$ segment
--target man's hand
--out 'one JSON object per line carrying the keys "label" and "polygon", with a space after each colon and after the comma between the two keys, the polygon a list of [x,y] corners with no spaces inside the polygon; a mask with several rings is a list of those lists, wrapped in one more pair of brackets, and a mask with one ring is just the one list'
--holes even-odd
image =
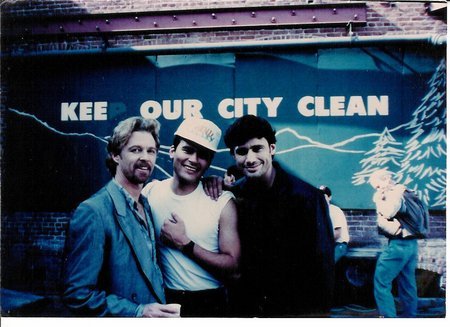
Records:
{"label": "man's hand", "polygon": [[223,189],[223,178],[219,176],[211,176],[207,177],[204,177],[202,180],[203,188],[205,192],[211,199],[216,200],[219,198],[222,193]]}
{"label": "man's hand", "polygon": [[390,220],[386,217],[380,214],[378,214],[377,220],[377,224],[380,229],[386,234],[388,234],[392,236],[398,235],[401,231],[401,225],[396,218]]}
{"label": "man's hand", "polygon": [[143,315],[142,317],[147,317],[152,318],[150,317],[163,318],[175,318],[180,317],[180,313],[181,305],[179,304],[170,304],[150,303],[152,304],[147,304],[144,306]]}
{"label": "man's hand", "polygon": [[233,185],[236,181],[235,177],[236,176],[232,175],[225,174],[224,177],[223,184],[228,187],[232,187]]}
{"label": "man's hand", "polygon": [[190,241],[186,234],[186,230],[184,222],[176,213],[172,213],[172,217],[165,220],[161,229],[161,239],[164,244],[174,247],[180,250],[182,249],[184,245],[188,244]]}

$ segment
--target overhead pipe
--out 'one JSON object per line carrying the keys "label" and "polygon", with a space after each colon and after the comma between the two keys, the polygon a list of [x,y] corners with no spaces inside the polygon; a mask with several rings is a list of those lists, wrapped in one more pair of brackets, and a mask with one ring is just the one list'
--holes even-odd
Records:
{"label": "overhead pipe", "polygon": [[102,55],[116,55],[120,54],[148,56],[153,55],[184,54],[212,53],[235,52],[248,52],[266,50],[277,51],[310,47],[326,48],[349,47],[365,47],[370,46],[420,44],[435,47],[439,47],[446,46],[448,37],[444,34],[415,34],[413,35],[368,36],[359,36],[316,38],[288,40],[280,40],[229,42],[207,43],[174,44],[166,45],[134,46],[123,48],[104,47],[100,49],[76,50],[57,50],[34,52],[26,52],[2,54],[3,57],[67,56]]}

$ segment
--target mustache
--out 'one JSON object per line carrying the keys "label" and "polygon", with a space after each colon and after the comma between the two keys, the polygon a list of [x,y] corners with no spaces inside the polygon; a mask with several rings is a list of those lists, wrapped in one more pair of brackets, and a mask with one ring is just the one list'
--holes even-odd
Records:
{"label": "mustache", "polygon": [[151,170],[152,168],[152,164],[151,166],[148,162],[144,161],[140,160],[142,161],[138,161],[135,165],[136,168],[142,168],[140,169],[145,168]]}

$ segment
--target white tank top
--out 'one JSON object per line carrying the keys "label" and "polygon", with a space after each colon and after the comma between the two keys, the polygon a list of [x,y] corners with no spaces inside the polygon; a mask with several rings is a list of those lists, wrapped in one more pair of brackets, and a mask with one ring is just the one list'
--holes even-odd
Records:
{"label": "white tank top", "polygon": [[161,228],[165,219],[170,218],[173,211],[185,222],[187,236],[200,246],[212,252],[219,252],[218,236],[220,215],[223,208],[234,195],[226,190],[217,201],[211,200],[204,192],[201,182],[195,191],[187,195],[181,196],[174,194],[171,189],[172,177],[163,181],[154,181],[147,185],[141,193],[148,198],[153,216],[156,236],[159,248],[161,267],[163,271],[165,286],[171,289],[192,291],[219,288],[222,284],[214,276],[177,250],[166,246],[160,242]]}

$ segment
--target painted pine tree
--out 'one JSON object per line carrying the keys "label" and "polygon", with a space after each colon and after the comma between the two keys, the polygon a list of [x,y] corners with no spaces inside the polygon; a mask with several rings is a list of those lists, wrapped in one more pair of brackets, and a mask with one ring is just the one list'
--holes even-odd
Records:
{"label": "painted pine tree", "polygon": [[418,108],[414,111],[413,118],[406,128],[411,135],[405,146],[405,155],[401,163],[401,168],[399,172],[400,181],[415,191],[426,204],[431,207],[440,206],[445,206],[446,198],[446,160],[441,159],[446,156],[446,63],[444,58],[437,68],[436,71],[428,83],[429,89]]}
{"label": "painted pine tree", "polygon": [[402,148],[402,143],[397,141],[392,135],[386,127],[377,140],[373,142],[374,146],[371,150],[365,153],[365,158],[360,161],[362,170],[354,174],[352,183],[355,185],[359,185],[367,183],[370,176],[374,171],[385,168],[394,172],[400,169],[402,159],[404,155],[404,151]]}

